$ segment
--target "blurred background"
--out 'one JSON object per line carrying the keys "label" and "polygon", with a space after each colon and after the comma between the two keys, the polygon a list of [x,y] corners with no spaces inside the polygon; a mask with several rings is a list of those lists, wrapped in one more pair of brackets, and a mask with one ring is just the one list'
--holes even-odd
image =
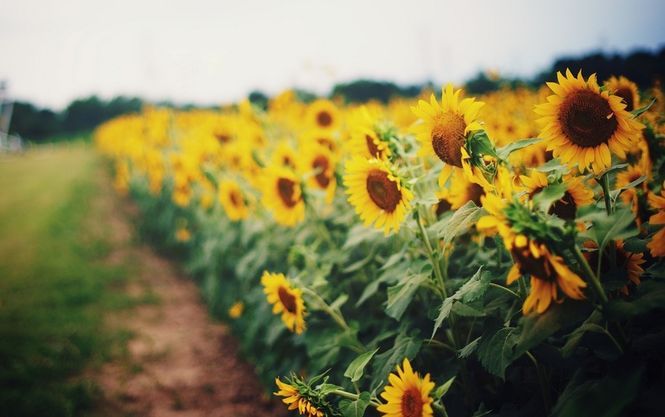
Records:
{"label": "blurred background", "polygon": [[[150,0],[105,2],[81,0],[52,1],[24,0],[4,2],[0,19],[0,76],[5,118],[0,129],[33,141],[51,141],[88,131],[101,122],[122,113],[138,111],[145,102],[178,107],[211,107],[248,97],[258,103],[289,87],[311,95],[340,96],[350,101],[383,100],[395,95],[416,96],[424,86],[437,86],[446,81],[465,84],[470,93],[483,93],[507,82],[540,85],[558,70],[568,67],[596,73],[603,80],[617,71],[645,87],[665,75],[665,28],[660,20],[665,13],[665,3],[658,0],[620,2],[563,0],[548,4],[523,0],[463,2],[439,1],[351,1],[293,0],[278,2],[192,0],[184,7],[180,2]],[[9,124],[8,107],[13,107]]]}

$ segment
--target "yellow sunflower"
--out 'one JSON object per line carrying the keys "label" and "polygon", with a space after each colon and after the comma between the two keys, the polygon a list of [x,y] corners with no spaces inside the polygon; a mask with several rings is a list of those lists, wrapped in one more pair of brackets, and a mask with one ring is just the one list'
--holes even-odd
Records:
{"label": "yellow sunflower", "polygon": [[339,127],[341,118],[336,105],[329,100],[323,99],[318,99],[311,103],[307,108],[306,117],[309,124],[323,130],[335,130]]}
{"label": "yellow sunflower", "polygon": [[435,154],[445,165],[441,175],[444,183],[450,176],[454,168],[463,168],[464,147],[467,134],[472,131],[481,129],[480,123],[476,120],[479,112],[484,103],[475,101],[475,98],[465,98],[460,101],[461,89],[454,90],[452,84],[448,84],[443,90],[440,105],[433,93],[430,97],[430,103],[420,99],[416,107],[412,107],[413,113],[422,121],[414,126],[415,132],[422,146],[421,153],[425,155]]}
{"label": "yellow sunflower", "polygon": [[262,201],[264,206],[272,213],[276,223],[286,226],[293,226],[300,222],[304,219],[305,209],[300,182],[294,173],[285,168],[272,166],[265,169],[262,180]]}
{"label": "yellow sunflower", "polygon": [[249,215],[250,210],[248,202],[244,192],[238,183],[229,179],[220,180],[219,189],[219,200],[225,212],[230,220],[235,221],[246,219]]}
{"label": "yellow sunflower", "polygon": [[569,176],[571,177],[565,177],[563,181],[566,187],[565,195],[551,206],[550,213],[556,215],[560,218],[566,220],[574,220],[576,217],[578,208],[584,206],[591,204],[595,201],[595,196],[593,190],[586,185],[582,177]]}
{"label": "yellow sunflower", "polygon": [[334,135],[333,132],[320,129],[310,129],[300,136],[299,143],[301,147],[309,146],[313,144],[324,146],[334,153],[338,152],[338,145],[337,136]]}
{"label": "yellow sunflower", "polygon": [[[632,182],[637,180],[642,176],[646,174],[642,168],[638,165],[631,165],[625,170],[616,174],[616,188],[625,187]],[[638,212],[638,187],[630,188],[623,191],[620,198],[627,204],[631,204],[631,208],[634,214]],[[644,191],[647,191],[647,186],[646,181],[637,186]],[[637,219],[639,222],[639,217]]]}
{"label": "yellow sunflower", "polygon": [[344,180],[349,200],[366,226],[373,224],[376,228],[383,229],[386,235],[393,231],[397,231],[410,209],[410,203],[413,198],[413,193],[405,187],[401,179],[394,174],[388,162],[376,159],[367,160],[361,157],[356,157],[346,162]]}
{"label": "yellow sunflower", "polygon": [[[623,240],[619,240],[615,242],[616,266],[621,270],[626,272],[628,280],[635,285],[639,285],[641,281],[641,275],[645,272],[641,265],[646,262],[642,253],[635,253],[629,252],[625,249]],[[584,255],[590,264],[595,267],[598,263],[598,257],[597,244],[591,240],[584,243],[584,247],[591,250],[584,253]],[[603,256],[601,263],[601,273],[605,273],[609,271],[610,267],[607,256]],[[621,293],[628,295],[629,288],[627,284],[620,289]]]}
{"label": "yellow sunflower", "polygon": [[[651,216],[649,220],[650,225],[661,225],[665,224],[665,189],[661,191],[661,195],[657,195],[649,192],[648,199],[649,205],[658,212]],[[652,256],[657,257],[661,257],[665,256],[665,227],[662,227],[652,238],[650,242],[646,245],[650,250]]]}
{"label": "yellow sunflower", "polygon": [[[451,177],[450,186],[447,190],[438,196],[448,201],[451,209],[455,210],[461,207],[469,201],[473,201],[478,207],[481,203],[481,197],[485,195],[486,189],[482,186],[474,182],[468,180],[467,177],[460,172],[458,172]],[[443,187],[443,184],[438,184],[442,187]]]}
{"label": "yellow sunflower", "polygon": [[626,105],[625,110],[629,112],[640,107],[639,91],[637,85],[624,76],[617,77],[612,77],[604,83],[606,90],[615,95],[621,97]]}
{"label": "yellow sunflower", "polygon": [[305,321],[304,323],[305,307],[301,289],[293,288],[283,273],[276,274],[265,271],[262,276],[261,280],[268,302],[273,305],[273,313],[277,315],[281,314],[281,318],[283,322],[290,331],[300,334],[305,330]]}
{"label": "yellow sunflower", "polygon": [[324,191],[326,195],[326,202],[331,203],[334,197],[336,186],[335,170],[336,166],[336,160],[332,152],[326,147],[316,144],[312,144],[304,148],[300,168],[303,174],[308,176],[307,183],[312,189],[316,189]]}
{"label": "yellow sunflower", "polygon": [[547,149],[553,151],[554,157],[560,158],[563,163],[578,167],[583,172],[590,168],[597,176],[612,165],[611,152],[623,159],[632,145],[639,139],[643,125],[625,110],[626,106],[620,97],[600,90],[594,73],[585,81],[580,72],[576,78],[568,69],[565,78],[561,73],[557,73],[558,83],[546,83],[554,93],[547,98],[547,103],[536,105],[535,112],[542,117],[537,120],[541,127],[541,136],[547,144]]}
{"label": "yellow sunflower", "polygon": [[363,107],[357,110],[350,122],[350,126],[351,136],[349,144],[349,150],[351,154],[361,156],[367,159],[375,158],[378,159],[386,159],[392,154],[387,142],[383,141],[377,131],[376,127],[379,121],[378,115],[372,113],[365,105]]}
{"label": "yellow sunflower", "polygon": [[277,396],[283,397],[282,402],[288,405],[288,409],[289,411],[297,409],[300,415],[311,417],[323,417],[325,416],[324,412],[316,408],[308,399],[304,398],[296,387],[287,383],[283,382],[277,377],[275,381],[280,391],[273,393]]}
{"label": "yellow sunflower", "polygon": [[582,288],[586,288],[586,283],[576,274],[568,268],[561,257],[553,254],[549,251],[545,244],[534,241],[522,234],[515,233],[504,213],[507,204],[505,200],[495,194],[488,194],[482,198],[483,207],[488,214],[480,218],[476,226],[479,231],[489,234],[498,233],[502,237],[505,247],[512,255],[514,264],[508,274],[507,283],[511,284],[522,275],[530,275],[531,292],[523,304],[523,315],[535,310],[538,314],[546,311],[552,301],[561,302],[558,293],[558,288],[571,299],[584,299]]}
{"label": "yellow sunflower", "polygon": [[422,379],[417,372],[414,372],[408,359],[404,358],[402,365],[396,367],[396,373],[389,374],[389,380],[390,384],[385,386],[380,396],[388,402],[379,406],[378,405],[377,410],[387,417],[433,417],[433,412],[432,408],[433,398],[429,395],[436,385],[430,380],[430,376],[428,373]]}
{"label": "yellow sunflower", "polygon": [[293,170],[297,169],[296,168],[296,164],[297,156],[295,151],[291,145],[287,140],[283,140],[278,143],[272,154],[271,160],[274,165],[279,166]]}

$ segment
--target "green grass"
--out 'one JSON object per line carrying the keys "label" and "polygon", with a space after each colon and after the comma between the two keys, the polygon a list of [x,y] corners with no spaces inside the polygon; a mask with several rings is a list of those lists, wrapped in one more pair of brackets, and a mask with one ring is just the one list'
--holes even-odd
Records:
{"label": "green grass", "polygon": [[96,213],[92,202],[102,193],[110,192],[108,185],[98,182],[102,167],[91,148],[83,144],[36,147],[22,155],[0,156],[0,416],[72,416],[85,414],[99,394],[97,387],[81,373],[108,358],[113,348],[130,337],[120,331],[115,333],[105,330],[103,316],[106,311],[131,305],[121,290],[126,271],[121,267],[111,267],[101,262],[110,249],[108,226],[104,222],[104,213]]}

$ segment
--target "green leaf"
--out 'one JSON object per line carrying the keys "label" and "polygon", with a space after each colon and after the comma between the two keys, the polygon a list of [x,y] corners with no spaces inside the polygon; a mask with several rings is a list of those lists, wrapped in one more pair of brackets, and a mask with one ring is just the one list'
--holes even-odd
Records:
{"label": "green leaf", "polygon": [[565,344],[561,350],[563,357],[568,357],[572,354],[584,335],[588,331],[599,332],[598,326],[602,330],[603,334],[606,330],[597,324],[602,318],[602,313],[598,310],[594,310],[587,320],[579,327],[574,330],[569,336]]}
{"label": "green leaf", "polygon": [[436,388],[432,393],[432,397],[433,397],[435,401],[439,399],[445,395],[449,390],[453,383],[455,379],[454,375],[453,377],[448,380],[443,384]]}
{"label": "green leaf", "polygon": [[514,349],[517,343],[517,337],[515,333],[516,329],[511,327],[504,327],[493,333],[489,332],[483,335],[477,350],[477,355],[480,362],[487,371],[500,378],[504,379],[505,370],[509,364],[513,362],[515,358]]}
{"label": "green leaf", "polygon": [[479,130],[475,131],[468,141],[467,145],[469,149],[472,158],[476,158],[485,155],[496,157],[498,156],[494,147],[485,130]]}
{"label": "green leaf", "polygon": [[352,382],[356,382],[361,379],[364,373],[364,369],[374,355],[379,349],[378,348],[373,351],[363,353],[351,362],[344,373],[344,376],[351,379]]}
{"label": "green leaf", "polygon": [[634,215],[629,208],[624,207],[619,209],[610,215],[605,212],[599,211],[588,214],[579,219],[581,221],[590,221],[593,227],[587,231],[586,235],[597,243],[601,253],[609,243],[614,240],[624,240],[637,235],[638,231],[634,222]]}
{"label": "green leaf", "polygon": [[616,417],[625,415],[623,409],[634,400],[638,393],[644,369],[642,367],[614,370],[610,367],[610,375],[598,380],[583,380],[580,372],[573,378],[559,398],[552,412],[554,417],[576,417],[583,416],[606,417]]}
{"label": "green leaf", "polygon": [[370,392],[362,392],[357,400],[351,401],[345,400],[340,403],[340,409],[342,413],[343,417],[363,417],[367,408],[370,403]]}
{"label": "green leaf", "polygon": [[665,282],[652,280],[643,282],[637,287],[637,291],[634,299],[630,300],[616,299],[609,301],[605,307],[605,311],[609,317],[621,320],[627,319],[641,315],[657,309],[665,310]]}
{"label": "green leaf", "polygon": [[373,362],[372,385],[375,386],[384,383],[387,379],[389,374],[394,371],[396,366],[401,363],[406,358],[413,359],[420,349],[422,343],[422,339],[408,336],[402,333],[396,337],[392,348],[376,356]]}
{"label": "green leaf", "polygon": [[450,315],[455,301],[471,302],[477,299],[483,295],[489,285],[490,279],[482,277],[482,267],[480,267],[476,273],[454,294],[445,299],[442,304],[435,322],[431,337],[433,339],[437,331],[440,327],[445,319]]}
{"label": "green leaf", "polygon": [[465,317],[481,317],[485,316],[485,312],[476,309],[461,302],[453,303],[452,311],[457,315]]}
{"label": "green leaf", "polygon": [[640,177],[621,187],[617,189],[610,191],[610,197],[611,197],[614,202],[622,192],[629,189],[633,188],[640,184],[644,182],[647,178],[646,176],[640,176]]}
{"label": "green leaf", "polygon": [[391,317],[397,320],[399,320],[411,302],[416,292],[421,285],[429,279],[429,274],[416,274],[408,276],[396,285],[388,288],[388,298],[385,312]]}
{"label": "green leaf", "polygon": [[505,160],[514,152],[540,142],[543,139],[537,138],[529,138],[517,140],[503,147],[497,149],[497,154],[500,159]]}
{"label": "green leaf", "polygon": [[445,244],[449,243],[457,236],[465,232],[476,223],[481,213],[481,209],[475,205],[474,201],[468,201],[467,203],[455,211],[453,215],[445,222],[438,224],[436,235],[443,239]]}
{"label": "green leaf", "polygon": [[652,98],[650,102],[646,105],[638,109],[636,109],[630,112],[635,116],[633,117],[637,117],[649,110],[654,104],[656,102],[656,98]]}
{"label": "green leaf", "polygon": [[559,200],[565,195],[566,191],[566,184],[562,183],[555,183],[547,186],[535,195],[533,199],[535,205],[543,212],[547,213],[552,205]]}
{"label": "green leaf", "polygon": [[478,337],[472,341],[467,345],[463,348],[459,350],[458,355],[459,358],[466,358],[470,356],[476,350],[479,343],[482,337]]}

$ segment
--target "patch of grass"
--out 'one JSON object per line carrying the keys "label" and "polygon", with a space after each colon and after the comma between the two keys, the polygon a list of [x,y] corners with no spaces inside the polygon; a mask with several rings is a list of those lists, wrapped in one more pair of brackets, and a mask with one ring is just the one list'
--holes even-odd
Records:
{"label": "patch of grass", "polygon": [[15,416],[77,416],[88,410],[100,394],[94,383],[79,375],[86,367],[107,359],[117,344],[127,342],[121,333],[105,330],[103,316],[113,305],[127,305],[126,296],[110,288],[120,286],[126,275],[123,267],[111,267],[101,262],[111,248],[104,227],[88,227],[92,218],[103,223],[103,213],[91,212],[92,202],[104,189],[98,189],[95,179],[100,173],[96,157],[90,147],[78,144],[34,149],[22,155],[0,159],[0,287],[0,415]]}

